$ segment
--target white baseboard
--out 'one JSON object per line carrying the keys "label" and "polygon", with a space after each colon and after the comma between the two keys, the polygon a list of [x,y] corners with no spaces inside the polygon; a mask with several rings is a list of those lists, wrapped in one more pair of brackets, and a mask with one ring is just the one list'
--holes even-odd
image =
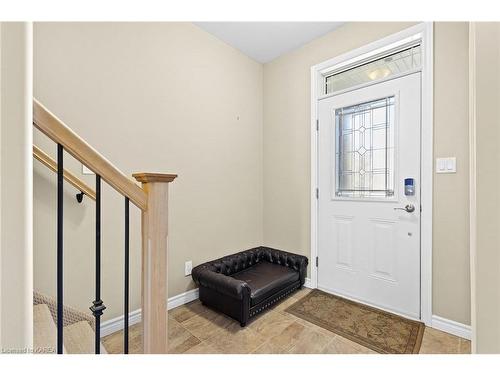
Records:
{"label": "white baseboard", "polygon": [[471,338],[471,327],[468,325],[434,315],[432,317],[432,328],[439,330],[470,340]]}
{"label": "white baseboard", "polygon": [[199,298],[199,289],[197,288],[180,294],[169,298],[168,301],[168,310],[175,308],[184,304],[186,304]]}
{"label": "white baseboard", "polygon": [[305,278],[304,288],[305,287],[311,289],[312,289],[311,279],[309,278]]}
{"label": "white baseboard", "polygon": [[[189,291],[188,291],[172,297],[168,298],[168,310],[172,309],[195,300],[199,297],[199,289],[194,289]],[[124,316],[122,315],[115,318],[102,322],[100,326],[101,330],[100,335],[102,337],[106,336],[118,331],[122,330],[124,325]],[[133,325],[141,321],[141,309],[137,309],[129,313],[129,326]]]}
{"label": "white baseboard", "polygon": [[[108,335],[121,330],[124,328],[124,314],[115,318],[102,322],[101,321],[100,330],[101,328],[100,334],[101,338]],[[129,313],[129,326],[133,325],[141,321],[141,309],[137,309]]]}

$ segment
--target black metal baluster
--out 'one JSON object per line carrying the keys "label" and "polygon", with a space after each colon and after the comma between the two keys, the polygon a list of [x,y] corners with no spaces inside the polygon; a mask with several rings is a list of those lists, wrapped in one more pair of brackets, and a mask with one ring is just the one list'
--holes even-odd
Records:
{"label": "black metal baluster", "polygon": [[57,353],[62,355],[63,351],[63,187],[64,176],[63,161],[63,146],[59,144],[57,146],[57,262],[57,282]]}
{"label": "black metal baluster", "polygon": [[124,296],[124,354],[128,354],[129,350],[129,198],[125,197],[125,263]]}
{"label": "black metal baluster", "polygon": [[106,307],[104,305],[100,295],[101,287],[101,177],[96,174],[96,248],[95,259],[96,262],[95,267],[95,299],[92,306],[90,308],[95,318],[95,354],[100,354],[100,317],[103,313],[103,311]]}

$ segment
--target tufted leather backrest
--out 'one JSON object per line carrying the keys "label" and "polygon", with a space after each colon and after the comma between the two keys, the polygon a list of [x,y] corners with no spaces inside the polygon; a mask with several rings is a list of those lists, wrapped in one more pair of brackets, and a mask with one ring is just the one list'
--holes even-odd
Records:
{"label": "tufted leather backrest", "polygon": [[261,261],[261,253],[260,248],[254,248],[249,250],[248,250],[222,258],[212,262],[212,264],[215,268],[214,271],[223,274],[227,276],[234,274],[250,267],[256,264]]}
{"label": "tufted leather backrest", "polygon": [[223,274],[224,275],[229,276],[248,268],[262,261],[266,261],[272,263],[285,266],[293,269],[298,272],[303,271],[307,265],[308,261],[306,257],[300,255],[294,254],[271,248],[261,246],[230,255],[222,258],[199,265],[196,268]]}

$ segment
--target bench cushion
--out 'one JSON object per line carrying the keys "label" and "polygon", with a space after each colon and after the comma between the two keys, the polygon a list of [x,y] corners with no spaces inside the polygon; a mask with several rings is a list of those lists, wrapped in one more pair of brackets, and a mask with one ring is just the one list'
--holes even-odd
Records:
{"label": "bench cushion", "polygon": [[299,280],[299,273],[290,268],[275,264],[266,261],[262,261],[250,267],[232,275],[231,276],[232,278],[246,282],[249,285],[251,292],[250,296],[251,300],[251,306],[254,306],[285,287],[290,284]]}

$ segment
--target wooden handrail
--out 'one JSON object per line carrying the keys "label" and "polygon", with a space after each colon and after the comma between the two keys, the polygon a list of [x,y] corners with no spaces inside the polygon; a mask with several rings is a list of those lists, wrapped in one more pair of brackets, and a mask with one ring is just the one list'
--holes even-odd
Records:
{"label": "wooden handrail", "polygon": [[[67,181],[77,189],[93,200],[96,201],[96,194],[94,190],[87,185],[72,173],[65,169],[63,175],[65,180]],[[39,161],[53,171],[57,173],[57,162],[54,160],[42,150],[35,145],[33,145],[33,157]]]}
{"label": "wooden handrail", "polygon": [[97,174],[112,187],[124,196],[128,197],[137,207],[144,211],[147,209],[147,193],[142,189],[132,180],[125,175],[91,146],[74,132],[46,108],[37,100],[33,98],[33,124],[41,131],[55,142],[62,145],[67,152],[90,169]]}

